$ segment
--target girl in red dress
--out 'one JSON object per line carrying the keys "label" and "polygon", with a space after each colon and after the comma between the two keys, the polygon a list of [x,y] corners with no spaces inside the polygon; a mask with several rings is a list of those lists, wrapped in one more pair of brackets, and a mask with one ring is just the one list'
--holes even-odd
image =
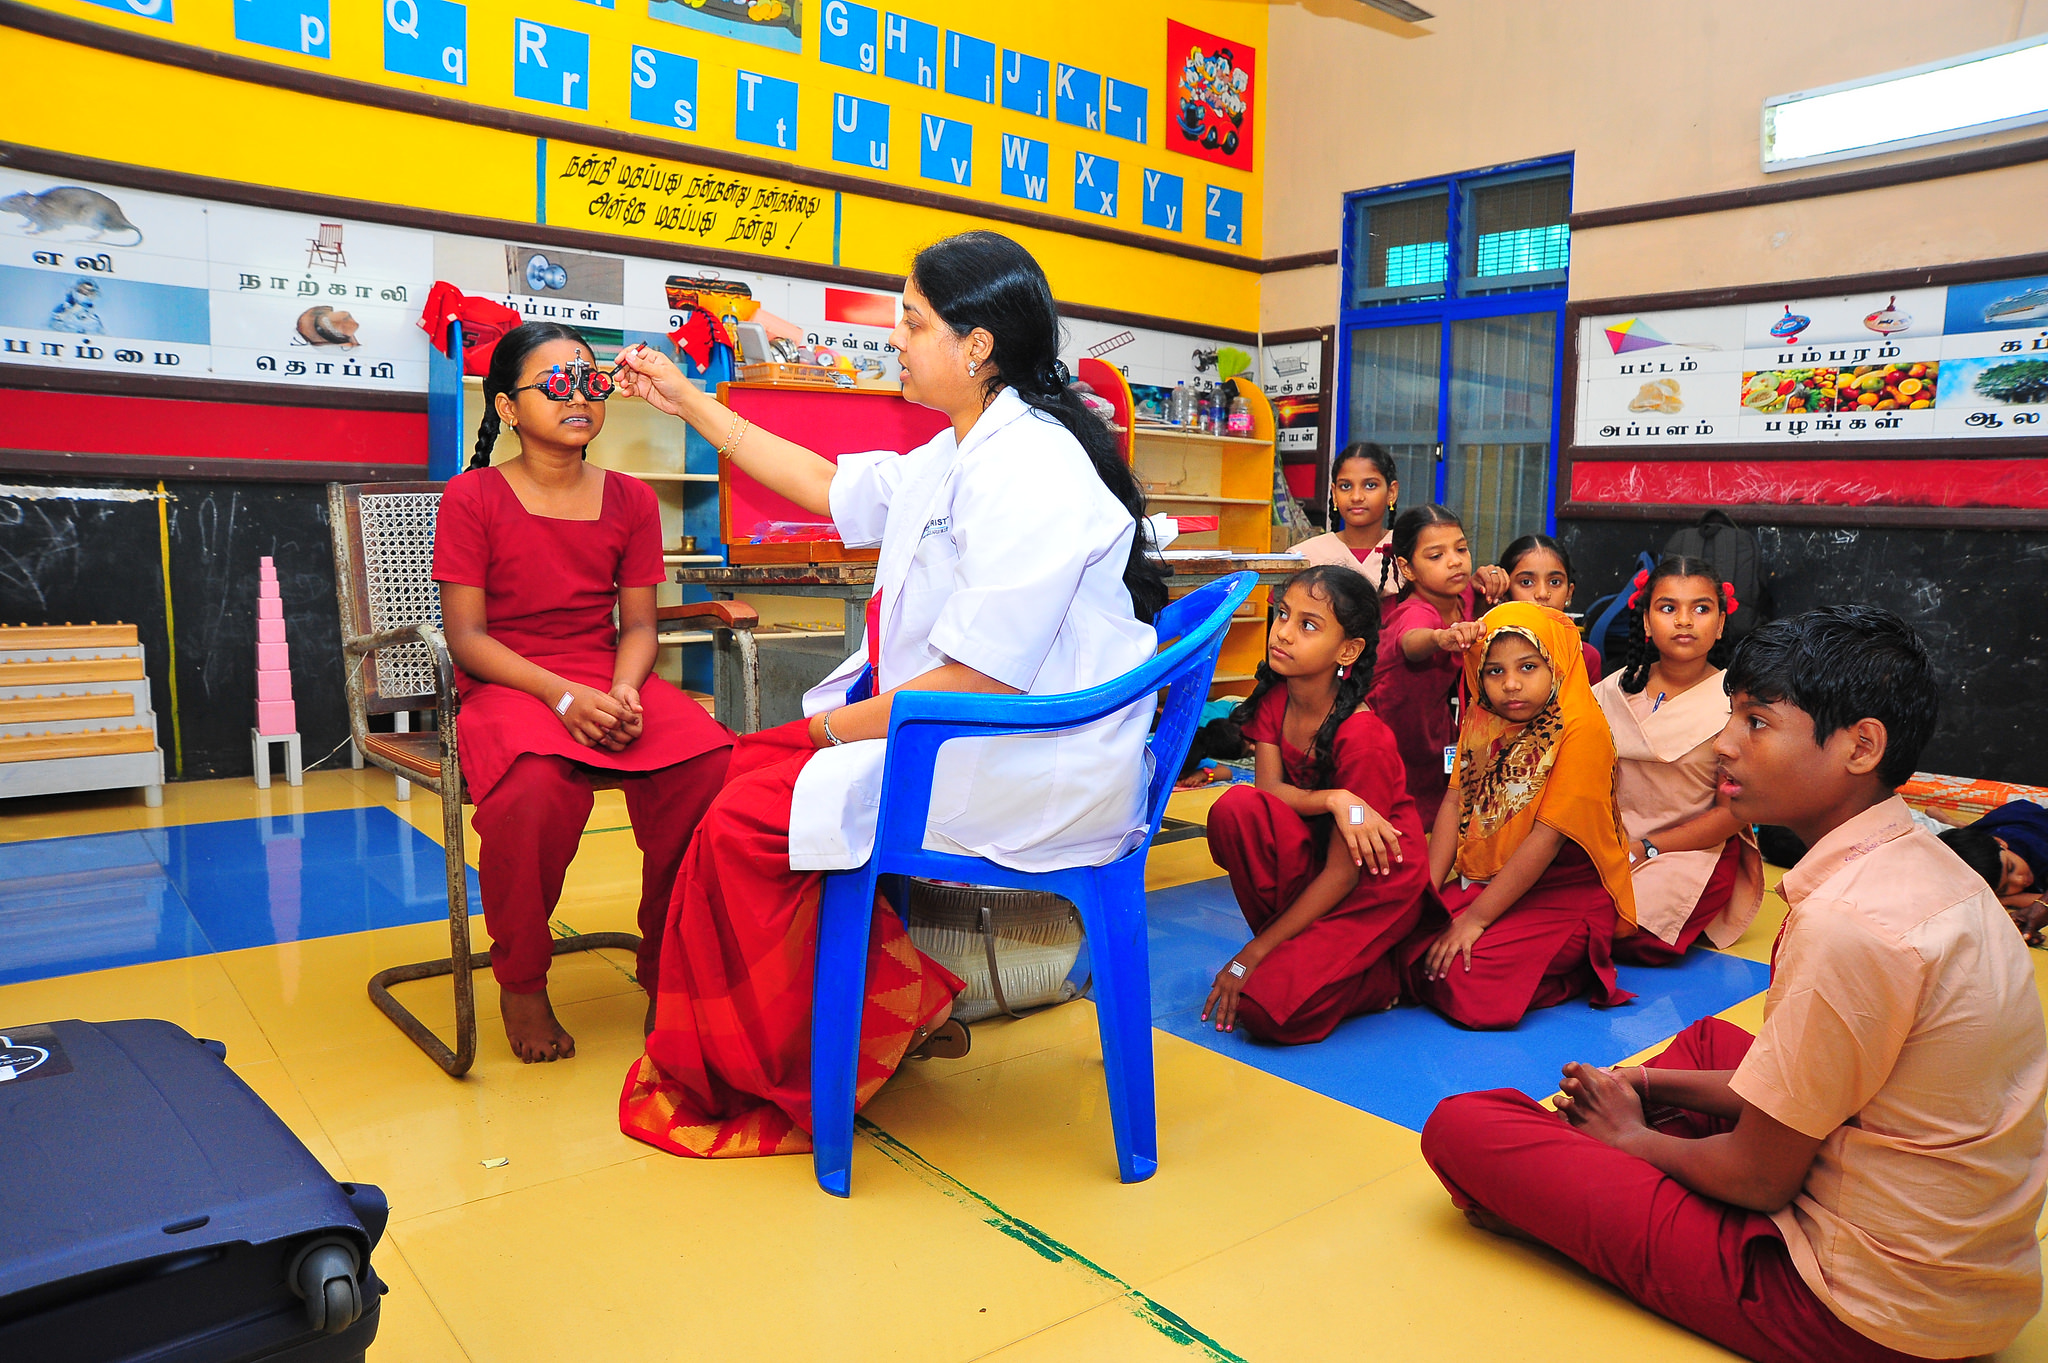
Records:
{"label": "girl in red dress", "polygon": [[[545,988],[553,941],[548,923],[593,804],[593,785],[620,783],[643,858],[638,981],[654,997],[668,901],[681,858],[700,817],[723,783],[732,737],[697,704],[650,672],[656,657],[655,586],[665,580],[657,499],[646,483],[584,463],[584,450],[602,429],[609,383],[576,330],[553,323],[527,323],[499,340],[483,387],[486,409],[469,469],[449,482],[440,502],[433,567],[460,694],[459,755],[474,814],[481,893],[506,1032],[514,1053],[528,1063],[571,1057],[575,1043],[554,1016]],[[494,467],[489,461],[503,422],[517,433],[521,454]]]}
{"label": "girl in red dress", "polygon": [[1446,789],[1449,767],[1447,754],[1456,742],[1458,721],[1454,703],[1458,693],[1463,651],[1479,635],[1475,619],[1479,595],[1493,602],[1506,592],[1506,574],[1495,565],[1484,565],[1475,577],[1470,549],[1462,523],[1450,509],[1435,504],[1412,508],[1396,518],[1391,548],[1395,567],[1405,582],[1400,595],[1386,610],[1379,633],[1370,706],[1393,732],[1404,765],[1406,785],[1426,829],[1432,828]]}
{"label": "girl in red dress", "polygon": [[1390,730],[1364,706],[1379,626],[1377,594],[1368,580],[1348,566],[1316,566],[1294,575],[1276,595],[1267,653],[1253,694],[1236,713],[1246,738],[1256,745],[1257,787],[1232,786],[1211,809],[1206,833],[1213,858],[1225,869],[1254,938],[1219,971],[1201,1016],[1226,1032],[1238,1026],[1262,1042],[1300,1043],[1323,1040],[1345,1018],[1392,1008],[1401,992],[1394,950],[1419,922],[1429,888],[1421,825]]}
{"label": "girl in red dress", "polygon": [[1446,909],[1426,905],[1422,927],[1401,950],[1412,995],[1460,1025],[1476,1029],[1513,1028],[1527,1012],[1587,994],[1597,1007],[1617,1006],[1635,997],[1616,983],[1611,948],[1617,916],[1632,927],[1635,913],[1626,842],[1614,796],[1615,747],[1605,719],[1586,682],[1576,627],[1559,612],[1527,603],[1506,603],[1488,612],[1463,662],[1472,703],[1461,723],[1453,781],[1430,840],[1431,877]]}

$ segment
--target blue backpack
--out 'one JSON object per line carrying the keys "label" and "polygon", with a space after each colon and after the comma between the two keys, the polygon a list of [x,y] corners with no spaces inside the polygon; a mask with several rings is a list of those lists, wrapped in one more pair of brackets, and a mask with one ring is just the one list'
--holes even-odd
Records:
{"label": "blue backpack", "polygon": [[[1626,641],[1619,628],[1625,624],[1629,597],[1633,590],[1631,583],[1634,576],[1633,571],[1620,590],[1597,599],[1587,608],[1584,617],[1588,623],[1585,627],[1586,640],[1601,654],[1604,672],[1613,672],[1619,668],[1615,660]],[[1654,568],[1656,560],[1648,551],[1638,554],[1637,570],[1647,572]]]}

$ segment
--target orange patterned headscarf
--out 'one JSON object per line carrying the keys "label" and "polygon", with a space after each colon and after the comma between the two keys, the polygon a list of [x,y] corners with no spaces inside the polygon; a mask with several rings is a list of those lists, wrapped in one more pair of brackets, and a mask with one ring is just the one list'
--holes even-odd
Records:
{"label": "orange patterned headscarf", "polygon": [[[1458,873],[1474,881],[1496,876],[1540,820],[1587,852],[1623,919],[1634,924],[1636,915],[1626,837],[1622,829],[1615,792],[1617,762],[1611,731],[1589,685],[1578,630],[1562,613],[1531,603],[1512,602],[1496,606],[1483,617],[1484,636],[1467,651],[1463,669],[1468,702],[1460,726],[1455,776],[1460,802]],[[1513,724],[1487,708],[1481,673],[1490,645],[1509,632],[1528,640],[1553,670],[1554,688],[1549,704],[1525,724]]]}

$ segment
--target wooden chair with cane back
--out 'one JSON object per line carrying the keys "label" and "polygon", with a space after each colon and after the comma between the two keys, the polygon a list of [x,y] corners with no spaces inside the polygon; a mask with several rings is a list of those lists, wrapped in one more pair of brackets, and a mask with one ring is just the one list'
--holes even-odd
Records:
{"label": "wooden chair with cane back", "polygon": [[[439,587],[432,576],[434,533],[443,482],[329,484],[329,506],[351,738],[363,759],[399,778],[431,789],[442,803],[451,953],[446,958],[392,967],[374,974],[367,989],[374,1004],[451,1076],[463,1076],[474,1062],[477,1040],[473,971],[488,968],[489,954],[471,949],[462,805],[467,801],[457,746],[459,698],[442,625]],[[752,664],[757,614],[742,602],[708,602],[658,608],[660,622],[700,621],[740,649],[742,662]],[[390,993],[392,985],[445,975],[453,977],[456,1043],[452,1049]],[[641,938],[629,932],[595,932],[557,938],[554,954],[604,948],[637,951]],[[434,729],[410,732],[371,731],[369,717],[430,709],[437,716]],[[758,727],[757,668],[743,668],[744,727]]]}

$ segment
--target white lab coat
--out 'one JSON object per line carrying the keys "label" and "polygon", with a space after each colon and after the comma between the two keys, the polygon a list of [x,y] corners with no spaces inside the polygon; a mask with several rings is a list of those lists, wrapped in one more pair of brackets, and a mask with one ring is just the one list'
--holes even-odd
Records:
{"label": "white lab coat", "polygon": [[[907,456],[886,451],[841,457],[829,492],[832,517],[847,545],[882,545],[875,586],[882,594],[878,691],[892,689],[951,660],[1033,695],[1069,693],[1110,681],[1155,656],[1154,628],[1135,619],[1123,579],[1136,523],[1104,486],[1073,435],[1005,388],[960,443],[951,427]],[[925,845],[930,850],[975,855],[1024,871],[1106,864],[1142,840],[1151,763],[1145,746],[1155,703],[1149,696],[1093,724],[1053,734],[951,740],[939,750]],[[789,864],[798,871],[849,869],[865,864],[873,848],[887,744],[869,739],[824,749],[807,762],[794,787]],[[865,642],[803,700],[807,717],[838,707],[868,659]]]}

